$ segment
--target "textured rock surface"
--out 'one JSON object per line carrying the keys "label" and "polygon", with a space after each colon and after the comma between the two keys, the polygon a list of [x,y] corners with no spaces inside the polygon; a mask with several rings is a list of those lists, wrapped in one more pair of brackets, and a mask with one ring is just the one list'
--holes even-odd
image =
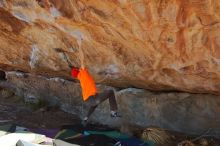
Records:
{"label": "textured rock surface", "polygon": [[86,64],[89,68],[94,76],[97,82],[104,78],[106,79],[101,82],[112,86],[125,87],[134,87],[157,90],[178,90],[198,93],[211,93],[220,94],[220,0],[65,0],[65,2],[58,0],[0,0],[0,67],[6,70],[19,70],[36,74],[40,74],[52,76],[59,76],[63,78],[69,78],[69,69],[64,59],[52,49],[60,47],[70,52],[69,57],[74,65],[79,66],[79,60],[77,56],[78,45],[77,40],[83,38],[82,48],[86,57]]}
{"label": "textured rock surface", "polygon": [[[178,92],[168,93],[155,93],[140,89],[129,88],[124,90],[116,91],[115,89],[120,112],[124,115],[119,120],[111,119],[109,115],[109,106],[107,101],[103,103],[97,108],[95,113],[92,115],[91,120],[97,122],[104,124],[108,124],[112,126],[137,125],[146,127],[147,126],[157,126],[172,130],[183,132],[189,134],[200,134],[210,128],[219,128],[220,118],[220,97],[215,95],[201,94],[177,93]],[[11,72],[7,73],[8,83],[4,82],[0,82],[1,86],[11,85],[14,86],[14,90],[19,96],[23,96],[28,101],[27,99],[42,99],[47,101],[51,104],[48,106],[60,106],[60,108],[67,112],[81,116],[85,115],[87,111],[86,105],[83,105],[79,84],[58,78],[50,78],[50,79],[40,76],[26,75],[19,73]],[[98,86],[100,91],[112,87]]]}

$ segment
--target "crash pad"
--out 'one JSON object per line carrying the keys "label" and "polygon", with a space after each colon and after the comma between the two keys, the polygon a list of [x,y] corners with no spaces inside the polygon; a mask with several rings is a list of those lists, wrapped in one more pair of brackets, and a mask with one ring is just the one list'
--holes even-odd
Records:
{"label": "crash pad", "polygon": [[70,129],[78,133],[83,133],[85,131],[113,131],[116,129],[110,128],[109,127],[104,125],[88,124],[85,126],[84,126],[80,124],[75,124],[73,125],[66,125],[62,126],[61,130],[62,129]]}
{"label": "crash pad", "polygon": [[150,141],[145,141],[147,142],[141,141],[141,140],[134,137],[130,137],[132,138],[124,139],[118,139],[120,142],[122,146],[155,146],[154,142]]}
{"label": "crash pad", "polygon": [[23,140],[19,140],[16,144],[16,146],[53,146],[53,144],[49,145],[48,145],[34,144]]}
{"label": "crash pad", "polygon": [[34,128],[30,129],[31,132],[39,134],[45,135],[46,137],[53,138],[56,136],[59,131],[59,129],[47,129],[39,128],[33,129]]}
{"label": "crash pad", "polygon": [[43,135],[42,135],[31,133],[25,132],[27,133],[11,133],[0,137],[0,146],[15,146],[18,141],[21,140],[22,140],[33,143],[40,143],[45,141],[46,139],[47,138]]}
{"label": "crash pad", "polygon": [[73,138],[76,137],[83,135],[79,133],[74,131],[75,130],[68,129],[64,129],[60,131],[59,131],[54,138],[57,139],[67,139],[73,137]]}
{"label": "crash pad", "polygon": [[11,124],[7,124],[5,125],[1,125],[0,128],[0,137],[7,134],[14,132],[16,128],[16,125]]}
{"label": "crash pad", "polygon": [[58,139],[56,139],[53,141],[53,145],[56,146],[79,146],[81,145],[72,144]]}
{"label": "crash pad", "polygon": [[76,138],[69,140],[64,140],[69,143],[76,144],[83,146],[91,146],[89,145],[94,146],[113,146],[117,143],[119,142],[119,141],[112,138],[108,137],[104,135],[100,135],[92,134],[94,135],[90,135],[82,137]]}
{"label": "crash pad", "polygon": [[125,139],[129,138],[129,136],[121,133],[117,131],[84,131],[84,135],[96,134],[100,135],[104,135],[112,138]]}

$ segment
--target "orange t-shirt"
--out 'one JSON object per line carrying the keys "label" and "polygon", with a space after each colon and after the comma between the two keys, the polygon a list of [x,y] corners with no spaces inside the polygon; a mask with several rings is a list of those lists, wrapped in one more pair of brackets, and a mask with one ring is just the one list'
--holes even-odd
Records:
{"label": "orange t-shirt", "polygon": [[83,100],[85,101],[91,96],[96,94],[97,92],[96,86],[94,81],[92,77],[86,69],[80,69],[79,74],[78,73],[77,78],[80,82],[80,83],[82,90]]}

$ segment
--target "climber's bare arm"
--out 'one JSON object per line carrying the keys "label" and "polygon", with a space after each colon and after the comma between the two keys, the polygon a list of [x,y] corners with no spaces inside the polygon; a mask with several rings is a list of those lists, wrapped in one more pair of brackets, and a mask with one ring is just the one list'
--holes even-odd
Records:
{"label": "climber's bare arm", "polygon": [[85,69],[85,63],[84,54],[81,46],[82,40],[82,38],[79,42],[78,40],[79,48],[79,57],[82,70],[83,69]]}
{"label": "climber's bare arm", "polygon": [[63,56],[66,61],[67,62],[69,67],[72,68],[73,66],[71,63],[71,62],[68,57],[66,53],[70,53],[66,51],[65,51],[61,48],[54,48],[55,51],[59,53],[63,53]]}
{"label": "climber's bare arm", "polygon": [[85,69],[85,63],[83,51],[82,50],[80,45],[79,50],[79,57],[82,70],[83,69]]}
{"label": "climber's bare arm", "polygon": [[[80,61],[80,65],[82,69],[85,69],[85,60],[84,62],[85,58],[84,60],[84,54],[81,46],[83,39],[81,39],[77,41],[79,46],[78,52],[78,56]],[[66,52],[67,53],[70,54],[73,52],[66,51],[60,48],[55,48],[53,49],[57,52],[59,52],[63,53],[64,57],[64,58],[67,62],[70,68],[71,67],[72,69],[72,65],[71,62],[67,56]]]}

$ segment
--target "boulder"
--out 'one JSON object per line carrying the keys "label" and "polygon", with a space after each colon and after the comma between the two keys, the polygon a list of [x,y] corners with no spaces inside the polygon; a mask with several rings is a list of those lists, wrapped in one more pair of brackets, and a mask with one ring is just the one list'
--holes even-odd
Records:
{"label": "boulder", "polygon": [[[219,95],[203,94],[194,94],[183,92],[153,92],[148,90],[132,88],[120,89],[115,88],[98,84],[97,86],[99,92],[109,89],[113,89],[114,90],[119,108],[119,112],[122,114],[122,118],[115,119],[110,117],[110,110],[108,101],[103,102],[96,110],[91,117],[90,122],[95,122],[108,125],[119,128],[125,126],[128,133],[135,126],[142,127],[155,126],[189,134],[200,134],[209,129],[219,129],[220,117],[220,99]],[[7,81],[3,82],[0,82],[0,86],[4,86],[6,83],[12,85],[15,93],[20,96],[33,95],[31,96],[45,100],[49,105],[47,106],[56,106],[69,113],[77,115],[82,118],[86,115],[88,108],[82,99],[80,86],[79,83],[58,78],[47,78],[42,76],[29,74],[23,75],[13,72],[7,72]]]}

